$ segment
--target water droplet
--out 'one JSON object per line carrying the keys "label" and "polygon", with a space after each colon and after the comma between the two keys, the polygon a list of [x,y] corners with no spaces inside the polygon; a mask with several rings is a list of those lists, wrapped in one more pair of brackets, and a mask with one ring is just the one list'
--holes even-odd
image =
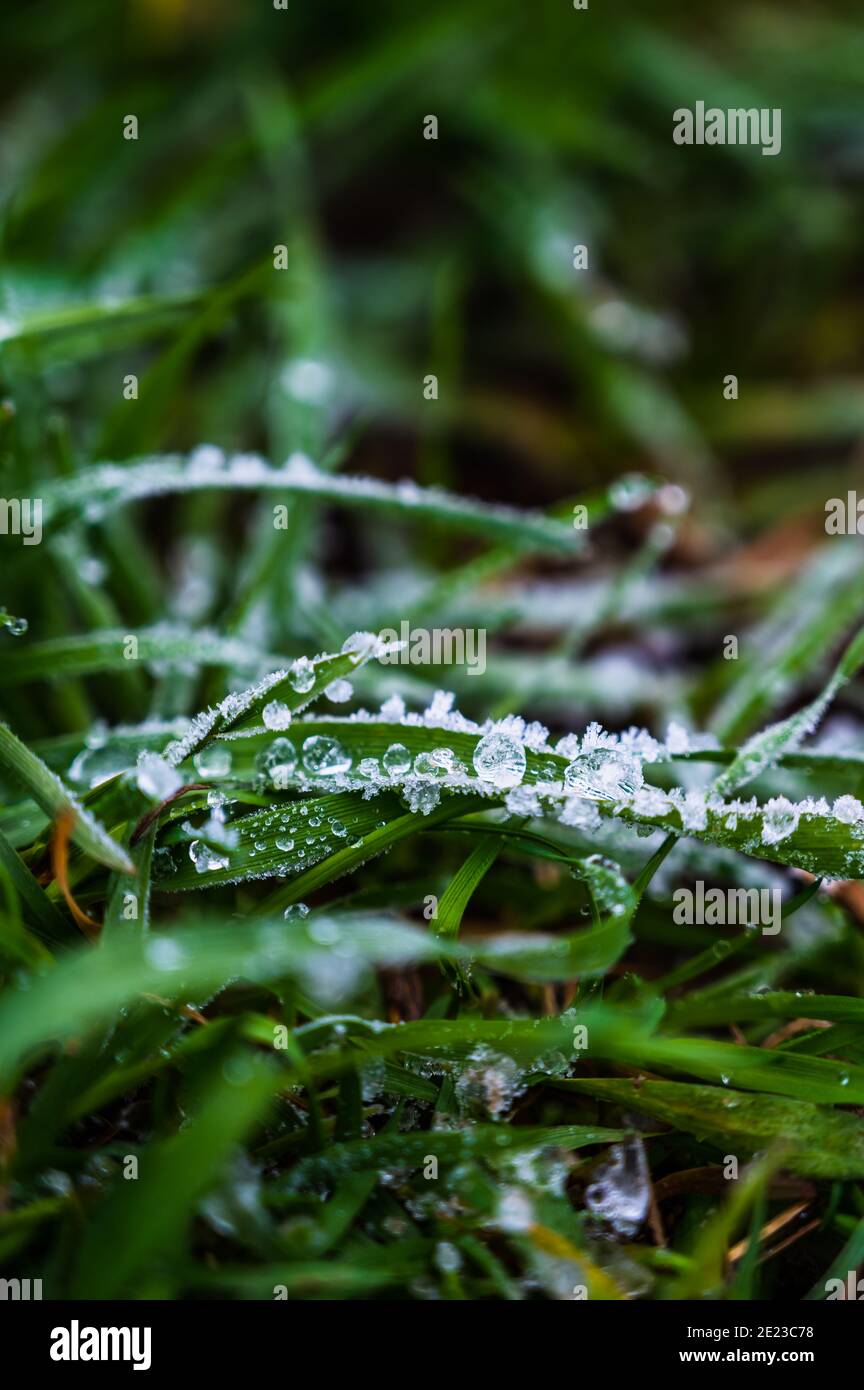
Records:
{"label": "water droplet", "polygon": [[0,626],[6,629],[12,637],[16,637],[24,635],[28,629],[28,620],[23,617],[17,617],[10,614],[4,609],[0,609]]}
{"label": "water droplet", "polygon": [[526,768],[526,755],[524,747],[520,741],[509,735],[502,733],[490,733],[481,738],[473,752],[473,766],[480,779],[502,788],[515,786],[521,782]]}
{"label": "water droplet", "polygon": [[646,502],[652,491],[652,485],[649,479],[643,475],[635,473],[631,473],[617,480],[609,489],[609,498],[615,508],[620,511],[629,512],[637,510]]}
{"label": "water droplet", "polygon": [[152,936],[148,941],[145,948],[146,957],[151,964],[161,971],[175,971],[181,969],[186,960],[186,954],[182,946],[176,941],[166,937]]}
{"label": "water droplet", "polygon": [[218,854],[202,841],[194,840],[189,847],[189,856],[199,874],[227,868],[230,862],[229,857]]}
{"label": "water droplet", "polygon": [[435,749],[428,752],[422,752],[414,759],[413,770],[414,774],[419,777],[432,780],[438,780],[447,776],[451,769],[453,755],[450,749]]}
{"label": "water droplet", "polygon": [[347,772],[352,766],[352,756],[344,749],[337,739],[323,735],[312,735],[304,741],[302,754],[304,766],[307,772],[315,776],[333,776]]}
{"label": "water droplet", "polygon": [[277,786],[283,785],[295,770],[297,763],[297,751],[292,741],[287,738],[281,737],[273,740],[271,744],[258,756],[257,763]]}
{"label": "water droplet", "polygon": [[382,765],[390,777],[397,777],[406,774],[411,766],[411,756],[407,748],[400,743],[392,743],[382,756]]}
{"label": "water droplet", "polygon": [[315,682],[315,667],[308,657],[304,656],[296,659],[289,670],[288,679],[291,686],[297,693],[304,694],[311,690]]}
{"label": "water droplet", "polygon": [[283,911],[283,917],[288,920],[301,919],[306,918],[309,914],[310,909],[306,903],[299,902],[290,905]]}
{"label": "water droplet", "polygon": [[231,772],[232,759],[230,750],[222,744],[212,743],[194,755],[193,760],[194,765],[199,775],[206,780],[227,776]]}

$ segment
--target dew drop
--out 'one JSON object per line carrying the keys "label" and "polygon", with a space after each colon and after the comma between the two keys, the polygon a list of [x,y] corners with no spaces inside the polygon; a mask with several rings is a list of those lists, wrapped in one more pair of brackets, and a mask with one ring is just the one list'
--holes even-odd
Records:
{"label": "dew drop", "polygon": [[406,774],[411,766],[411,756],[407,748],[400,743],[392,743],[382,756],[382,765],[390,777],[397,777]]}
{"label": "dew drop", "polygon": [[291,686],[297,693],[304,694],[311,690],[315,682],[315,667],[308,657],[304,656],[296,659],[289,670],[288,679]]}
{"label": "dew drop", "polygon": [[312,735],[304,741],[302,754],[304,766],[307,772],[315,776],[334,776],[345,773],[352,767],[352,757],[335,738],[323,735]]}
{"label": "dew drop", "polygon": [[497,787],[506,788],[515,786],[521,782],[526,768],[526,756],[524,747],[520,741],[509,735],[502,733],[490,733],[481,738],[473,752],[473,766],[479,778]]}
{"label": "dew drop", "polygon": [[223,745],[212,743],[193,756],[193,763],[199,775],[206,780],[227,776],[231,772],[232,760],[230,750]]}

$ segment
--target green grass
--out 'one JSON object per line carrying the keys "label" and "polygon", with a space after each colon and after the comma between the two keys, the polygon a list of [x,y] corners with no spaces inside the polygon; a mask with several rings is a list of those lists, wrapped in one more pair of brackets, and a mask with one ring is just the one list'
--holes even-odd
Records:
{"label": "green grass", "polygon": [[[45,1298],[548,1299],[773,1299],[817,1298],[861,1261],[864,1200],[864,757],[864,570],[859,539],[825,534],[824,502],[854,486],[863,421],[857,384],[861,33],[853,6],[734,6],[706,20],[676,2],[575,13],[557,0],[505,10],[489,1],[223,9],[88,1],[0,19],[0,50],[12,57],[0,178],[0,498],[41,499],[42,543],[0,533],[0,1273],[43,1280]],[[680,152],[668,138],[671,109],[704,99],[784,108],[784,157],[766,161],[743,149]],[[677,920],[679,892],[705,887],[777,894],[779,931]],[[378,634],[415,628],[483,633],[482,665],[401,662]],[[805,1233],[780,1249],[765,1227],[804,1200]],[[483,758],[498,735],[517,770],[501,782]],[[572,270],[572,245],[590,245],[591,275]],[[741,399],[723,402],[722,376],[735,370]],[[422,141],[426,113],[439,115],[439,142]],[[128,112],[139,115],[139,140],[121,138]]]}

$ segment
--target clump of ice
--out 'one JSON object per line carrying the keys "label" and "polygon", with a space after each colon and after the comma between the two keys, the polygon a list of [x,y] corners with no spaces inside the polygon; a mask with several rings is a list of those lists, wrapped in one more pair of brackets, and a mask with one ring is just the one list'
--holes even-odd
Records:
{"label": "clump of ice", "polygon": [[764,845],[775,845],[790,837],[797,828],[801,812],[801,805],[797,805],[784,797],[776,797],[768,801],[763,809],[761,840]]}
{"label": "clump of ice", "polygon": [[427,815],[431,813],[439,803],[440,797],[439,787],[434,783],[418,779],[413,779],[405,783],[403,790],[409,808],[412,812]]}
{"label": "clump of ice", "polygon": [[650,1181],[642,1141],[635,1138],[612,1146],[610,1159],[598,1169],[594,1181],[585,1191],[585,1203],[589,1210],[611,1224],[616,1234],[628,1239],[634,1236],[647,1217],[651,1196]]}
{"label": "clump of ice", "polygon": [[832,811],[834,817],[842,823],[852,825],[856,824],[864,819],[864,807],[858,799],[850,795],[845,795],[836,799],[833,804]]}
{"label": "clump of ice", "polygon": [[343,678],[337,678],[332,681],[326,686],[324,691],[325,697],[333,703],[344,703],[350,700],[353,694],[353,688],[350,682]]}
{"label": "clump of ice", "polygon": [[570,792],[594,800],[618,800],[624,797],[632,797],[642,785],[644,778],[640,761],[635,756],[612,749],[597,747],[574,760],[567,768],[564,775],[565,785]]}
{"label": "clump of ice", "polygon": [[290,708],[284,701],[274,700],[265,705],[262,711],[262,717],[265,727],[271,730],[285,730],[291,725],[292,713]]}
{"label": "clump of ice", "polygon": [[469,1054],[454,1088],[455,1098],[463,1115],[470,1118],[483,1117],[497,1119],[506,1114],[524,1089],[524,1084],[520,1070],[513,1058],[499,1053],[484,1045],[480,1045]]}

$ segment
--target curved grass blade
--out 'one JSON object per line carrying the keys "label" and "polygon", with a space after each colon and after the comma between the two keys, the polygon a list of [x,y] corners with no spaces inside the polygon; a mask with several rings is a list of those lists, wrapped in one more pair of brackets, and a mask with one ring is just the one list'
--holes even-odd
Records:
{"label": "curved grass blade", "polygon": [[73,820],[72,839],[79,848],[98,862],[116,871],[126,874],[134,874],[134,865],[124,849],[64,785],[60,779],[4,724],[0,724],[0,763],[27,791],[43,812],[53,819],[66,812]]}
{"label": "curved grass blade", "polygon": [[788,1143],[783,1165],[804,1176],[837,1179],[861,1179],[864,1175],[864,1125],[856,1115],[803,1101],[767,1096],[755,1096],[714,1087],[662,1081],[589,1078],[552,1082],[555,1088],[587,1095],[647,1114],[727,1152],[754,1154],[776,1143]]}
{"label": "curved grass blade", "polygon": [[225,467],[196,467],[181,456],[166,456],[124,465],[102,464],[83,471],[73,478],[49,482],[42,487],[43,524],[50,538],[80,517],[86,509],[98,509],[104,515],[121,506],[148,498],[208,490],[273,492],[391,513],[397,516],[508,541],[519,549],[574,554],[582,548],[579,533],[560,521],[539,514],[466,499],[434,488],[422,488],[412,483],[389,484],[374,478],[329,474],[319,469],[304,455],[292,455],[284,466],[277,469],[258,456],[240,455],[229,460]]}
{"label": "curved grass blade", "polygon": [[764,730],[749,740],[737,754],[733,762],[715,781],[714,790],[718,795],[727,796],[775,765],[783,753],[794,751],[803,740],[813,732],[839,690],[857,674],[864,662],[864,629],[849,645],[822,692],[815,700],[786,719]]}

